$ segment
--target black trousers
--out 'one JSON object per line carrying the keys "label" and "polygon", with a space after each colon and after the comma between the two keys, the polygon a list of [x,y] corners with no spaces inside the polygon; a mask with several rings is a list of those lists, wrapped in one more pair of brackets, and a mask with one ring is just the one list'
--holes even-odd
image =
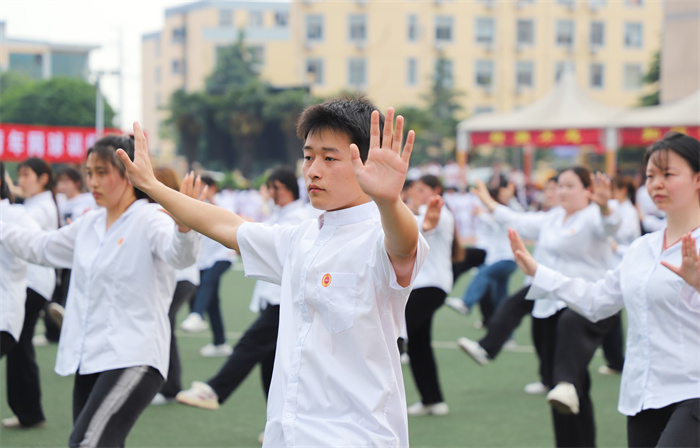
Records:
{"label": "black trousers", "polygon": [[486,256],[486,250],[475,248],[465,248],[464,259],[452,263],[453,275],[455,283],[461,275],[467,272],[471,269],[479,266],[484,263]]}
{"label": "black trousers", "polygon": [[174,398],[182,389],[182,369],[177,341],[175,333],[177,314],[182,305],[191,301],[194,297],[198,288],[189,281],[178,281],[176,287],[168,314],[169,316],[171,332],[170,355],[170,360],[167,378],[163,384],[160,391],[166,398]]}
{"label": "black trousers", "polygon": [[621,311],[614,316],[614,322],[610,330],[603,340],[602,347],[607,366],[621,372],[624,364],[624,347]]}
{"label": "black trousers", "polygon": [[25,316],[22,331],[16,345],[7,353],[7,400],[10,408],[23,426],[31,426],[45,420],[41,404],[41,393],[39,371],[35,356],[35,352],[32,340],[39,314],[47,302],[45,298],[33,290],[28,288],[25,306]]}
{"label": "black trousers", "polygon": [[442,305],[446,296],[446,292],[439,288],[433,287],[414,289],[410,294],[406,308],[406,320],[408,340],[408,354],[410,358],[410,367],[423,404],[428,405],[444,401],[440,388],[436,364],[431,343],[432,323],[434,314]]}
{"label": "black trousers", "polygon": [[489,321],[486,335],[478,342],[488,354],[489,358],[494,359],[508,340],[514,330],[518,327],[525,316],[531,313],[534,305],[534,301],[525,299],[530,287],[526,286],[503,301],[496,309]]}
{"label": "black trousers", "polygon": [[263,389],[266,399],[269,393],[274,361],[279,323],[279,305],[268,305],[246,331],[234,348],[232,353],[216,375],[206,382],[217,394],[220,403],[224,402],[244,380],[256,364],[260,363]]}
{"label": "black trousers", "polygon": [[73,393],[73,429],[69,438],[69,447],[90,446],[88,447],[123,447],[127,436],[141,414],[149,404],[161,386],[163,379],[161,375],[155,368],[148,366],[136,366],[127,368],[111,370],[87,375],[76,374]]}
{"label": "black trousers", "polygon": [[12,335],[8,332],[4,331],[0,331],[0,358],[1,358],[11,351],[15,346],[17,342]]}
{"label": "black trousers", "polygon": [[632,448],[651,447],[700,447],[700,399],[696,398],[675,403],[660,409],[650,409],[642,411],[634,416],[628,417],[627,422],[628,446]]}
{"label": "black trousers", "polygon": [[552,408],[556,446],[561,447],[595,447],[596,432],[593,405],[590,395],[591,384],[588,366],[595,352],[615,322],[614,316],[594,323],[570,309],[566,308],[555,315],[547,319],[556,320],[555,333],[549,337],[555,341],[554,358],[552,376],[552,386],[562,382],[568,382],[575,386],[579,401],[579,413],[575,415],[562,414]]}

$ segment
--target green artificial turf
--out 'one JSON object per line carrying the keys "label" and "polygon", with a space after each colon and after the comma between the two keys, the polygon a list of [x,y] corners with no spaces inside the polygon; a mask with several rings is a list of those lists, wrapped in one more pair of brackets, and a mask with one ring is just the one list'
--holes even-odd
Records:
{"label": "green artificial turf", "polygon": [[[545,447],[554,445],[550,409],[543,396],[530,396],[523,392],[524,384],[537,380],[537,362],[531,347],[529,318],[525,320],[515,335],[518,346],[516,351],[503,351],[496,361],[485,367],[478,366],[457,349],[455,340],[462,335],[477,340],[485,332],[473,326],[480,316],[478,311],[466,318],[443,306],[437,313],[434,322],[433,337],[443,395],[450,408],[450,414],[442,417],[409,417],[410,440],[413,447]],[[134,447],[256,447],[258,434],[263,431],[265,420],[265,406],[257,367],[241,386],[218,411],[202,410],[178,404],[149,407],[142,415],[127,440],[127,445]],[[72,425],[71,400],[73,377],[60,377],[53,372],[56,345],[36,348],[41,373],[42,401],[48,425],[42,429],[0,431],[0,447],[43,447],[66,446]],[[597,442],[600,447],[626,446],[625,418],[616,411],[619,386],[619,376],[602,376],[595,371],[604,361],[598,354],[591,363],[592,393],[597,423]],[[247,309],[254,282],[245,278],[239,270],[231,270],[223,277],[221,293],[225,322],[229,341],[232,345],[256,316]],[[183,364],[183,384],[187,388],[192,380],[206,380],[214,375],[223,362],[224,358],[203,358],[197,353],[200,347],[210,342],[209,332],[194,335],[178,332],[180,352]],[[11,415],[6,399],[5,382],[5,359],[0,362],[0,415],[4,418]],[[407,400],[409,405],[419,400],[408,365],[404,367]],[[467,274],[455,285],[454,294],[461,294],[473,274]],[[522,274],[517,273],[511,281],[511,290],[517,290],[522,283]],[[180,320],[184,319],[187,310],[181,310]]]}

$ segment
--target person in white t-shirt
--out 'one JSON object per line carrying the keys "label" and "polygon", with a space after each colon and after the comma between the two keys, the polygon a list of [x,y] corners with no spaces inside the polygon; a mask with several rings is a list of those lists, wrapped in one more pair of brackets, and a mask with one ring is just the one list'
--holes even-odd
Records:
{"label": "person in white t-shirt", "polygon": [[240,252],[246,275],[281,285],[280,322],[263,446],[409,446],[405,394],[397,341],[404,319],[405,305],[414,280],[426,256],[427,244],[419,233],[415,217],[400,199],[415,136],[410,130],[402,152],[403,117],[398,116],[394,127],[394,108],[389,108],[382,131],[381,115],[366,98],[329,100],[305,109],[297,123],[297,134],[303,141],[303,174],[313,207],[326,211],[317,219],[294,226],[274,227],[247,222],[232,212],[188,199],[156,182],[152,174],[146,141],[139,125],[134,123],[138,153],[133,163],[120,152],[132,182],[190,227]]}
{"label": "person in white t-shirt", "polygon": [[455,221],[449,209],[445,207],[441,197],[442,185],[436,175],[425,174],[411,184],[409,191],[409,206],[417,216],[418,228],[428,244],[430,252],[413,284],[413,289],[406,305],[406,334],[408,338],[408,354],[411,369],[421,400],[408,407],[408,415],[445,415],[449,413],[449,408],[443,398],[432,346],[433,315],[442,305],[448,292],[452,290],[452,245],[455,235]]}
{"label": "person in white t-shirt", "polygon": [[[56,281],[55,269],[30,263],[27,269],[27,283],[24,319],[21,333],[16,346],[7,354],[7,399],[14,416],[3,419],[2,423],[3,427],[10,428],[22,427],[27,428],[45,426],[45,418],[41,403],[41,390],[39,367],[36,361],[33,339],[37,322],[41,312],[51,299],[54,292]],[[18,183],[24,197],[23,205],[28,215],[44,230],[54,230],[58,228],[58,212],[53,194],[54,183],[53,170],[47,162],[37,158],[29,158],[18,165]]]}
{"label": "person in white t-shirt", "polygon": [[[199,236],[180,223],[176,223],[157,204],[149,204],[144,193],[134,188],[125,175],[123,165],[116,156],[116,149],[122,147],[133,157],[133,140],[127,136],[106,136],[96,142],[87,152],[86,171],[87,183],[100,209],[92,211],[72,223],[57,230],[38,233],[3,221],[0,243],[5,249],[30,262],[57,267],[72,267],[72,280],[69,288],[66,312],[59,342],[55,370],[60,376],[75,374],[73,394],[73,428],[68,441],[69,446],[124,446],[126,438],[141,413],[158,391],[168,370],[169,335],[168,310],[175,286],[174,268],[183,268],[196,262],[200,243]],[[191,177],[183,183],[183,191],[195,191]]]}
{"label": "person in white t-shirt", "polygon": [[677,446],[700,446],[700,258],[696,241],[700,234],[700,142],[690,136],[673,132],[651,146],[645,154],[646,187],[655,205],[666,214],[667,226],[663,229],[636,239],[626,252],[620,264],[596,282],[564,275],[533,259],[516,233],[509,232],[516,261],[526,274],[534,277],[529,295],[541,299],[563,300],[576,311],[594,321],[613,315],[624,307],[627,311],[628,321],[626,358],[622,373],[618,411],[627,416],[627,434],[629,447]]}

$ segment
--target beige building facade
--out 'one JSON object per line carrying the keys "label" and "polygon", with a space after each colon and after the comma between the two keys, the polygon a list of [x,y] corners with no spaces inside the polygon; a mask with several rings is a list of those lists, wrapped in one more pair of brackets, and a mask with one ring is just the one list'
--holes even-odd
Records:
{"label": "beige building facade", "polygon": [[664,27],[660,76],[661,80],[660,90],[661,94],[661,102],[665,103],[685,98],[700,89],[700,2],[683,0],[666,0],[664,20]]}
{"label": "beige building facade", "polygon": [[[449,83],[462,92],[463,118],[474,113],[510,111],[543,97],[551,88],[565,65],[573,65],[579,84],[587,89],[594,98],[611,105],[632,107],[646,91],[640,80],[660,45],[664,11],[662,2],[646,0],[426,0],[420,1],[348,0],[344,1],[296,0],[288,2],[204,1],[167,10],[164,30],[143,37],[143,85],[144,123],[149,130],[157,129],[164,116],[162,109],[172,91],[181,88],[191,91],[201,89],[216,60],[216,48],[234,42],[241,31],[260,57],[260,74],[275,86],[308,86],[313,94],[327,96],[343,90],[366,91],[380,108],[423,105],[422,96],[429,91],[438,61],[443,61]],[[158,150],[169,151],[168,144],[158,141],[156,132],[151,131],[151,145]]]}

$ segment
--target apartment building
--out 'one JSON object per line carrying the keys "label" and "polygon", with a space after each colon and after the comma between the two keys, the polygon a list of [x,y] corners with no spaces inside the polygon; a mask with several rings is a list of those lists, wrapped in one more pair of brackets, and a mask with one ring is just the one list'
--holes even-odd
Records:
{"label": "apartment building", "polygon": [[700,2],[680,0],[665,0],[664,28],[662,46],[660,93],[662,104],[684,98],[700,89]]}
{"label": "apartment building", "polygon": [[381,107],[423,104],[422,96],[428,92],[438,63],[444,63],[449,84],[462,91],[463,117],[476,113],[512,110],[541,98],[552,86],[565,65],[573,64],[579,84],[589,89],[594,98],[612,105],[631,106],[645,92],[641,79],[660,43],[663,9],[662,2],[643,0],[417,0],[405,1],[373,0],[257,2],[233,1],[204,1],[166,10],[166,25],[162,31],[143,36],[144,122],[149,129],[157,129],[164,114],[159,109],[175,89],[198,90],[215,65],[217,48],[235,41],[240,31],[259,56],[261,76],[277,86],[308,86],[316,95],[331,95],[342,90],[363,90]]}
{"label": "apartment building", "polygon": [[50,78],[54,76],[67,76],[81,78],[87,80],[89,72],[88,65],[89,52],[98,48],[98,46],[86,45],[59,44],[42,41],[12,38],[6,35],[6,22],[0,22],[0,72],[11,71],[25,74],[37,80]]}

